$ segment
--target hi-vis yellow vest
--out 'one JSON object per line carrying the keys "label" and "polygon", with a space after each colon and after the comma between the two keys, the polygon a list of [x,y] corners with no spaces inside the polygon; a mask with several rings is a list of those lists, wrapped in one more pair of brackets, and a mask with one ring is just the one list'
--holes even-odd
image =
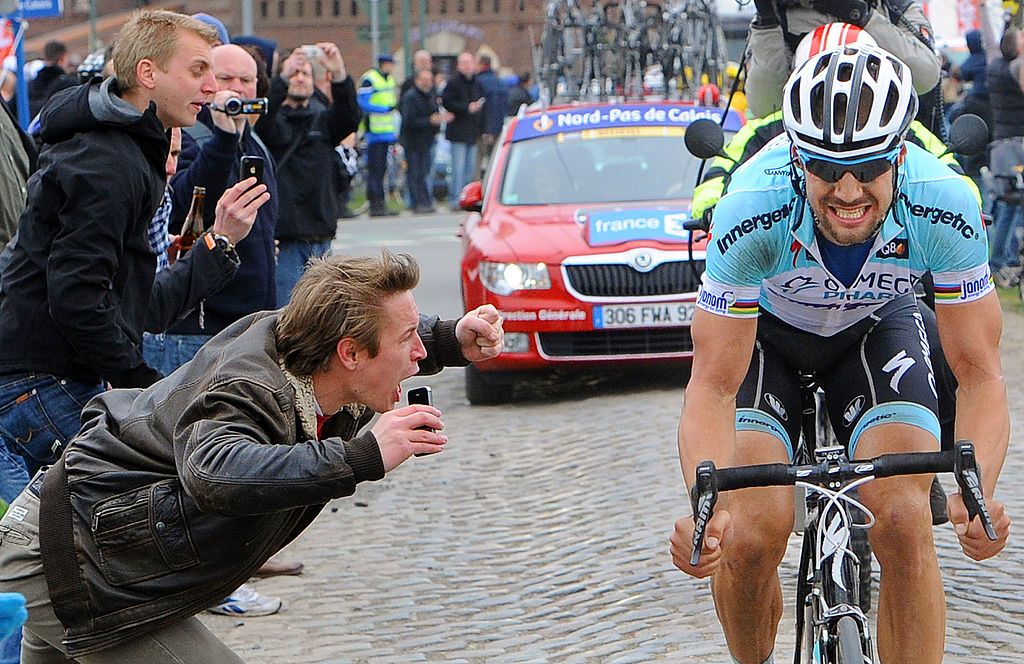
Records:
{"label": "hi-vis yellow vest", "polygon": [[[397,86],[393,78],[390,74],[385,77],[377,69],[372,69],[364,74],[364,78],[371,81],[374,91],[369,98],[369,103],[374,106],[393,108],[397,107]],[[393,134],[397,133],[396,111],[392,110],[388,112],[368,114],[368,132],[375,134]]]}

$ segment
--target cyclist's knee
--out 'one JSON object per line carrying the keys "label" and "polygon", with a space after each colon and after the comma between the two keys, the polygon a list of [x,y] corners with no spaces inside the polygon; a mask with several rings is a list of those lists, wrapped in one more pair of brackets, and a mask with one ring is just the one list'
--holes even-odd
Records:
{"label": "cyclist's knee", "polygon": [[792,489],[749,489],[734,495],[729,507],[734,522],[733,537],[727,552],[730,564],[751,568],[761,567],[775,569],[785,554],[789,536],[792,531],[794,516],[794,502]]}
{"label": "cyclist's knee", "polygon": [[930,557],[934,557],[931,512],[929,502],[930,475],[917,476],[905,476],[872,482],[859,488],[860,498],[876,517],[876,523],[869,533],[873,549],[881,565],[891,561],[908,573],[913,573],[915,566]]}

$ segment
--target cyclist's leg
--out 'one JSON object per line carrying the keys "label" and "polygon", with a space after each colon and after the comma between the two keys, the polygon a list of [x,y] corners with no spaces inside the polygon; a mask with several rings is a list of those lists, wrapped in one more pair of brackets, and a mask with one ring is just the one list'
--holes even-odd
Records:
{"label": "cyclist's leg", "polygon": [[[783,606],[778,567],[785,553],[794,518],[793,489],[776,487],[744,490],[730,493],[728,507],[733,519],[733,535],[728,547],[723,549],[724,563],[712,579],[712,589],[718,614],[732,655],[738,662],[760,664],[768,659],[772,653]],[[780,462],[788,463],[799,435],[800,400],[796,375],[777,355],[770,346],[759,341],[756,345],[750,369],[737,397],[737,465]]]}
{"label": "cyclist's leg", "polygon": [[[936,394],[924,321],[914,304],[893,311],[869,329],[856,352],[851,352],[828,373],[825,388],[832,424],[840,441],[849,442],[854,458],[867,458],[886,453],[938,450],[939,431]],[[945,620],[944,595],[932,537],[929,489],[933,477],[924,475],[877,480],[860,487],[860,498],[877,518],[877,525],[868,532],[873,550],[882,568],[878,607],[878,650],[881,661],[940,662],[942,658]]]}

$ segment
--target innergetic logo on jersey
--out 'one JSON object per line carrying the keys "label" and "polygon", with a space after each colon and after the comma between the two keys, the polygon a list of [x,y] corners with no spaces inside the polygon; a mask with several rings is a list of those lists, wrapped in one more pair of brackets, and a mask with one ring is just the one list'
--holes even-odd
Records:
{"label": "innergetic logo on jersey", "polygon": [[843,422],[845,426],[849,427],[851,423],[855,420],[862,410],[865,402],[865,397],[862,395],[853,399],[846,407],[843,414]]}
{"label": "innergetic logo on jersey", "polygon": [[770,406],[784,421],[788,421],[788,414],[783,404],[776,396],[771,393],[765,393],[764,397],[766,401]]}
{"label": "innergetic logo on jersey", "polygon": [[945,225],[958,232],[967,240],[977,240],[981,237],[975,228],[963,216],[962,212],[954,213],[943,208],[920,205],[911,202],[907,194],[901,192],[900,196],[913,216],[928,220],[933,225]]}
{"label": "innergetic logo on jersey", "polygon": [[539,132],[548,132],[555,124],[548,114],[544,113],[535,120],[532,127]]}
{"label": "innergetic logo on jersey", "polygon": [[876,252],[876,257],[884,259],[886,258],[907,259],[909,256],[909,247],[908,240],[904,238],[897,238],[888,242]]}
{"label": "innergetic logo on jersey", "polygon": [[744,219],[723,235],[717,240],[717,246],[720,252],[724,253],[739,239],[759,228],[768,231],[776,224],[789,216],[793,207],[793,202],[791,201],[778,209]]}

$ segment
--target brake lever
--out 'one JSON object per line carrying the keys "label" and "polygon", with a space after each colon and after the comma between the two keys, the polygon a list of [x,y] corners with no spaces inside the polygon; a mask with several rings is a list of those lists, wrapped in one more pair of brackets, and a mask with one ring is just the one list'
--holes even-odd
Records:
{"label": "brake lever", "polygon": [[691,491],[691,501],[693,508],[694,521],[693,542],[693,550],[690,561],[691,567],[698,564],[703,546],[706,528],[718,499],[717,476],[714,463],[710,461],[705,461],[698,464],[695,473],[695,481]]}
{"label": "brake lever", "polygon": [[971,441],[961,440],[955,444],[954,473],[961,492],[961,497],[969,514],[969,524],[976,516],[979,517],[989,541],[997,541],[997,536],[985,503],[981,480],[981,471],[977,464],[974,445]]}

